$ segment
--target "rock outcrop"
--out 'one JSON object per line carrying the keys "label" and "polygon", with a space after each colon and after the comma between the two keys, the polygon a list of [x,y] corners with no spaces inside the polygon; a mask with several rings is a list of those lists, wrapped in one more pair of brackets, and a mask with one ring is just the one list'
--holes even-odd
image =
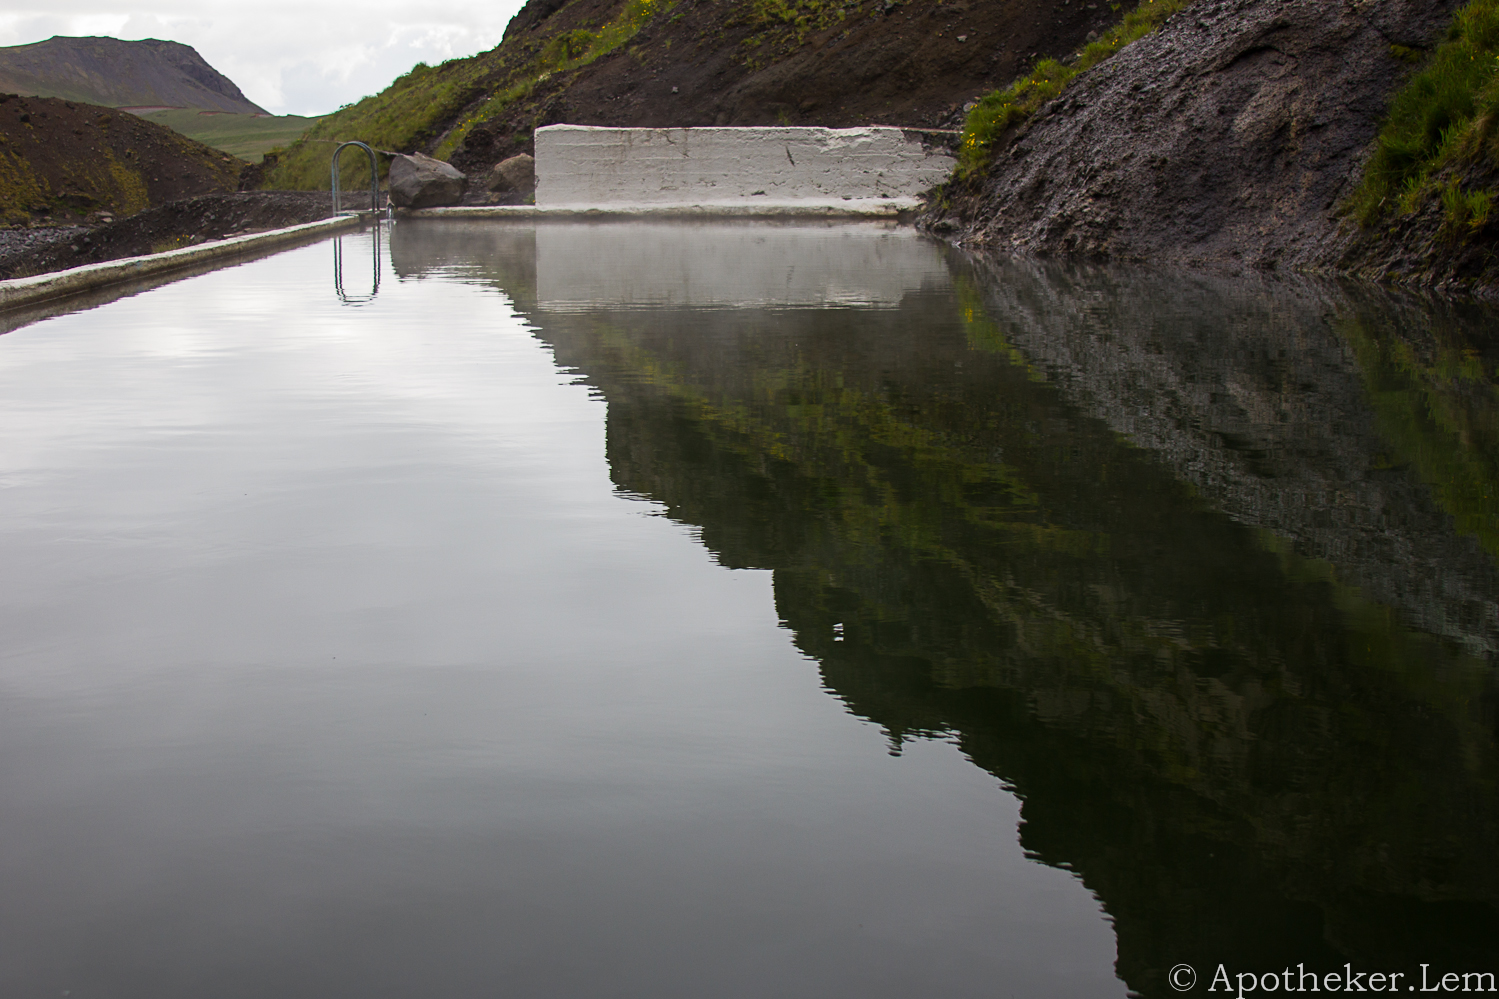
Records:
{"label": "rock outcrop", "polygon": [[417,153],[394,156],[389,172],[390,201],[399,208],[423,208],[453,205],[460,202],[467,184],[467,176],[448,163]]}
{"label": "rock outcrop", "polygon": [[1036,252],[1256,268],[1330,266],[1355,236],[1337,214],[1338,203],[1351,191],[1391,97],[1410,72],[1392,47],[1428,48],[1448,23],[1460,0],[1199,0],[1077,82],[999,146],[987,174],[950,190],[947,206],[928,215],[926,223],[965,244]]}

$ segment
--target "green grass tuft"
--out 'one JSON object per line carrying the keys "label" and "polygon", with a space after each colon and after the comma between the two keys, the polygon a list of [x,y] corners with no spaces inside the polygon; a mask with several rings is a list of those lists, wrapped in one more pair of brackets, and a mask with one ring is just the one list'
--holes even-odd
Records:
{"label": "green grass tuft", "polygon": [[1442,189],[1441,198],[1444,208],[1444,219],[1449,232],[1459,236],[1482,230],[1489,223],[1492,211],[1492,194],[1486,190],[1461,190],[1455,177]]}
{"label": "green grass tuft", "polygon": [[987,167],[992,157],[995,142],[1008,131],[1033,115],[1045,104],[1059,96],[1076,77],[1110,58],[1127,45],[1154,31],[1172,14],[1186,7],[1192,0],[1144,0],[1107,33],[1078,52],[1075,58],[1065,63],[1050,58],[1039,61],[1027,76],[1015,81],[1007,88],[984,95],[969,113],[962,136],[958,170],[961,176],[968,176]]}
{"label": "green grass tuft", "polygon": [[752,0],[747,23],[761,27],[789,26],[792,30],[797,44],[803,44],[809,35],[824,30],[845,19],[848,10],[842,0]]}
{"label": "green grass tuft", "polygon": [[[1480,229],[1488,223],[1492,195],[1484,190],[1463,190],[1451,173],[1468,162],[1485,162],[1489,167],[1499,165],[1499,0],[1473,0],[1457,12],[1445,40],[1423,60],[1425,65],[1394,98],[1361,182],[1347,206],[1361,223],[1370,226],[1389,214],[1413,214],[1437,196],[1444,206],[1445,226],[1450,235],[1463,235]],[[1393,54],[1409,61],[1413,50],[1403,49]]]}

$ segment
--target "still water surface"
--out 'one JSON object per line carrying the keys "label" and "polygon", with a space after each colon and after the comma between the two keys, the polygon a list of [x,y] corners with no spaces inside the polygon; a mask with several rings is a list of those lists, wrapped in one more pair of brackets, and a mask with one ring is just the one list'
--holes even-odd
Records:
{"label": "still water surface", "polygon": [[1495,659],[1499,643],[1499,410],[1492,320],[1487,313],[1293,281],[1269,283],[970,260],[884,227],[420,224],[342,240],[336,289],[331,244],[317,244],[11,330],[0,349],[0,995],[29,997],[514,996],[1162,996],[1172,965],[1211,969],[1499,970],[1499,764]]}

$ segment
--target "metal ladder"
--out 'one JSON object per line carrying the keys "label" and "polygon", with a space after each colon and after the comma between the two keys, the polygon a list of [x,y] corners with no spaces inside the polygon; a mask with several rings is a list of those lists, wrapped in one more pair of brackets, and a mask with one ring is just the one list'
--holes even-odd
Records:
{"label": "metal ladder", "polygon": [[368,156],[370,167],[370,194],[371,198],[370,213],[379,212],[378,197],[379,185],[378,168],[375,151],[368,145],[360,140],[342,142],[337,146],[333,154],[331,167],[332,209],[334,215],[347,214],[358,214],[358,212],[341,212],[340,205],[339,158],[343,149],[349,146],[357,146],[364,150]]}

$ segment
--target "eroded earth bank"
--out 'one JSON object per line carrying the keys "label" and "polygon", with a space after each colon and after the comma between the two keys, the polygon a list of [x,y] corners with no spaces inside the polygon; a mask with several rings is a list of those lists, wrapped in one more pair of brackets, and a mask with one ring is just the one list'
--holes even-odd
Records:
{"label": "eroded earth bank", "polygon": [[930,229],[968,247],[1246,270],[1286,269],[1349,272],[1375,278],[1494,290],[1493,237],[1451,239],[1442,231],[1442,212],[1428,209],[1381,226],[1360,228],[1345,209],[1395,94],[1446,31],[1459,4],[1453,0],[1198,0],[1076,81],[1064,94],[995,142],[990,164],[940,191],[922,221]]}

